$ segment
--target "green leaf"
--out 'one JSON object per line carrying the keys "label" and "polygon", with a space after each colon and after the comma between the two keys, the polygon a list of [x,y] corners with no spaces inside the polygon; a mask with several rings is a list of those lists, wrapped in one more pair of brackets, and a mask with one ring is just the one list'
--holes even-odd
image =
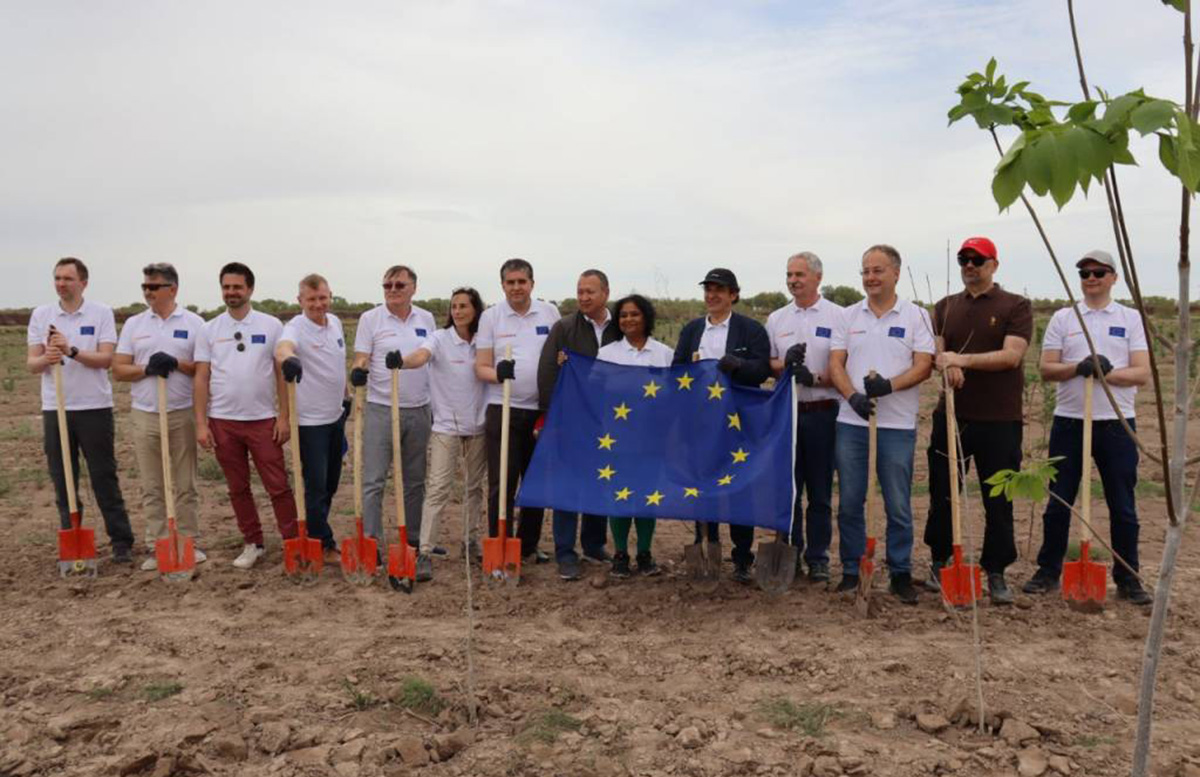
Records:
{"label": "green leaf", "polygon": [[1058,206],[1060,210],[1069,202],[1077,185],[1078,177],[1076,156],[1072,148],[1068,143],[1059,141],[1054,144],[1053,173],[1051,185],[1051,195]]}
{"label": "green leaf", "polygon": [[1025,178],[1020,164],[1010,164],[1002,170],[998,171],[993,178],[992,187],[993,196],[1001,211],[1007,209],[1019,196],[1025,184]]}
{"label": "green leaf", "polygon": [[1005,490],[1005,485],[1002,483],[992,487],[990,490],[989,495],[990,498],[994,498],[1001,495]]}
{"label": "green leaf", "polygon": [[1186,12],[1188,6],[1189,0],[1161,0],[1164,5],[1170,6],[1182,13]]}
{"label": "green leaf", "polygon": [[1129,93],[1115,98],[1107,104],[1104,116],[1101,121],[1102,129],[1106,132],[1113,127],[1124,123],[1131,112],[1143,102],[1144,98],[1134,93]]}
{"label": "green leaf", "polygon": [[1049,192],[1053,178],[1054,147],[1056,143],[1056,139],[1053,133],[1046,132],[1040,134],[1030,145],[1028,149],[1022,156],[1021,162],[1024,174],[1032,190],[1039,196],[1044,196]]}
{"label": "green leaf", "polygon": [[1067,115],[1070,121],[1080,123],[1093,117],[1099,102],[1092,100],[1087,100],[1074,104],[1068,111]]}
{"label": "green leaf", "polygon": [[988,478],[984,480],[984,483],[990,485],[1002,485],[1015,474],[1015,471],[1011,469],[1001,469]]}
{"label": "green leaf", "polygon": [[997,65],[997,60],[993,57],[989,61],[986,67],[986,79],[989,83],[993,80]]}
{"label": "green leaf", "polygon": [[1024,132],[1015,139],[998,164],[995,169],[997,173],[1012,164],[1018,157],[1020,153],[1026,146],[1027,137]]}
{"label": "green leaf", "polygon": [[1159,141],[1159,158],[1164,167],[1173,175],[1179,177],[1178,168],[1179,162],[1175,146],[1175,139],[1165,133],[1158,133]]}
{"label": "green leaf", "polygon": [[1169,126],[1177,110],[1175,104],[1166,100],[1152,100],[1142,104],[1130,113],[1130,125],[1143,136],[1147,135]]}

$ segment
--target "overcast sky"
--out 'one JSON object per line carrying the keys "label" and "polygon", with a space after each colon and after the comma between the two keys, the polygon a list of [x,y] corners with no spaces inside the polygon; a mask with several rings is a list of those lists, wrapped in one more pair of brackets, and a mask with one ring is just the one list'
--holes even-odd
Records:
{"label": "overcast sky", "polygon": [[[1079,99],[1064,2],[1049,0],[848,0],[844,2],[649,0],[510,2],[421,2],[14,0],[0,4],[0,149],[0,307],[30,306],[52,300],[51,265],[59,256],[78,255],[93,269],[89,297],[115,306],[138,300],[141,265],[172,260],[182,272],[181,301],[212,307],[220,302],[216,273],[226,260],[245,260],[258,274],[257,297],[291,298],[298,278],[311,270],[327,275],[335,293],[357,301],[378,300],[381,270],[394,263],[411,264],[419,274],[418,297],[446,296],[454,285],[475,284],[490,303],[499,297],[498,264],[519,255],[534,263],[539,297],[571,296],[578,271],[593,266],[608,271],[615,292],[691,298],[709,266],[730,266],[747,294],[782,289],[785,259],[795,251],[812,250],[826,260],[825,282],[857,285],[858,256],[872,242],[891,242],[913,268],[923,298],[926,275],[937,295],[945,289],[946,242],[986,233],[1000,246],[1002,283],[1035,296],[1062,296],[1028,217],[1019,209],[999,215],[988,190],[996,152],[971,122],[945,126],[957,83],[996,54],[1004,71],[1050,96]],[[1152,94],[1177,99],[1182,89],[1181,16],[1151,0],[1085,0],[1077,4],[1089,79],[1115,93],[1143,86]],[[1122,190],[1146,293],[1173,295],[1179,195],[1150,144],[1137,144],[1141,169],[1123,168]],[[1096,190],[1059,214],[1048,199],[1038,205],[1058,250],[1067,257],[1114,244],[1106,210]]]}

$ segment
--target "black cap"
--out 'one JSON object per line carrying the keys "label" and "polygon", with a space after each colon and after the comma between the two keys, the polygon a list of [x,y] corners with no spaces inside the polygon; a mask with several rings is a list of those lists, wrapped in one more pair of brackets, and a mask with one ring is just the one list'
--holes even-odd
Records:
{"label": "black cap", "polygon": [[707,273],[705,277],[700,283],[700,285],[715,284],[728,288],[734,291],[741,291],[735,275],[731,270],[723,268],[714,268]]}

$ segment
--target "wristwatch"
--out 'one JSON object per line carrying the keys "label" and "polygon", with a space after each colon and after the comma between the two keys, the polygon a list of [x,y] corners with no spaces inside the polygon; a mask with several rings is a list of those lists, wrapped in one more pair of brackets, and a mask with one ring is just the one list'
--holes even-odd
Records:
{"label": "wristwatch", "polygon": [[79,352],[79,347],[72,346],[69,351],[67,355],[72,360],[76,359]]}

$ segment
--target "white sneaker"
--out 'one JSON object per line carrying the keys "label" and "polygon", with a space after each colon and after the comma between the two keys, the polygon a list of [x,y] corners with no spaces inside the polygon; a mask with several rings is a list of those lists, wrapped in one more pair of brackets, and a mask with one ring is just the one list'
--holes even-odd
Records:
{"label": "white sneaker", "polygon": [[140,569],[143,571],[156,571],[158,568],[157,560],[155,556],[150,556],[142,562]]}
{"label": "white sneaker", "polygon": [[233,561],[233,567],[241,569],[249,569],[254,566],[258,559],[265,554],[265,550],[254,544],[246,544],[238,558]]}
{"label": "white sneaker", "polygon": [[207,559],[207,555],[203,551],[198,548],[194,548],[194,559],[197,564],[205,562]]}

